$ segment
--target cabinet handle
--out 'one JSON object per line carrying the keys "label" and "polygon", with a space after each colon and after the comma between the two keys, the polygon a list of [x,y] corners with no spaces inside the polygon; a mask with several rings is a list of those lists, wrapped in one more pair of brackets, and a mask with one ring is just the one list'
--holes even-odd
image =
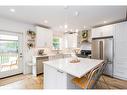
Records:
{"label": "cabinet handle", "polygon": [[62,73],[64,73],[62,71],[58,70],[56,71]]}

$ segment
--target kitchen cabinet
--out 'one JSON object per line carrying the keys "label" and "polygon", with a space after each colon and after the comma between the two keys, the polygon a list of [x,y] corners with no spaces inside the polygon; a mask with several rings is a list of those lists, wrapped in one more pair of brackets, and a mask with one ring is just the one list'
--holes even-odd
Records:
{"label": "kitchen cabinet", "polygon": [[113,25],[109,25],[96,28],[92,29],[92,38],[103,37],[109,36],[113,36],[113,32],[115,27],[115,24],[111,24]]}
{"label": "kitchen cabinet", "polygon": [[43,60],[41,59],[37,59],[37,63],[36,66],[37,70],[37,74],[43,73],[43,62],[42,64]]}
{"label": "kitchen cabinet", "polygon": [[48,57],[38,56],[33,56],[32,61],[33,64],[32,71],[33,76],[37,76],[37,74],[40,74],[44,72],[44,63],[42,62],[47,61],[50,59]]}
{"label": "kitchen cabinet", "polygon": [[49,60],[61,59],[62,58],[67,58],[71,57],[71,54],[57,54],[54,56],[49,56]]}
{"label": "kitchen cabinet", "polygon": [[60,89],[66,89],[66,85],[65,85],[67,80],[66,73],[62,72],[63,71],[58,71],[58,70],[51,67],[47,65],[44,65],[44,88],[53,89],[53,88],[58,89],[62,88]]}
{"label": "kitchen cabinet", "polygon": [[113,77],[119,78],[120,79],[127,80],[127,49],[126,51],[127,47],[127,22],[122,22],[120,23],[114,24],[101,27],[92,29],[92,38],[102,37],[109,36],[113,36],[114,40],[114,55],[113,70]]}
{"label": "kitchen cabinet", "polygon": [[65,34],[63,38],[64,39],[63,42],[63,47],[66,48],[77,48],[77,34],[75,33],[73,34]]}
{"label": "kitchen cabinet", "polygon": [[39,48],[44,48],[48,47],[51,48],[52,46],[53,32],[49,29],[44,28],[37,26],[36,27],[36,33],[37,31],[36,36],[36,47]]}
{"label": "kitchen cabinet", "polygon": [[44,65],[44,89],[70,89],[75,88],[75,86],[71,81],[74,77],[69,75],[66,73],[62,71],[56,69],[52,67],[45,64]]}
{"label": "kitchen cabinet", "polygon": [[44,72],[44,63],[45,61],[58,59],[67,58],[71,57],[71,54],[54,54],[54,55],[40,56],[33,56],[32,61],[33,65],[32,68],[32,72],[33,76],[37,76],[37,74],[40,74]]}
{"label": "kitchen cabinet", "polygon": [[118,78],[127,80],[127,22],[124,22],[116,24],[116,26],[114,36],[114,77],[117,77]]}

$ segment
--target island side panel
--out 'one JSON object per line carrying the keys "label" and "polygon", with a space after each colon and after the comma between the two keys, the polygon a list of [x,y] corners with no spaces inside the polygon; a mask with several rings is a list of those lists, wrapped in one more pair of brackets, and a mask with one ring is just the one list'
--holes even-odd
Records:
{"label": "island side panel", "polygon": [[71,76],[66,73],[56,69],[57,68],[54,68],[46,64],[44,64],[44,89],[74,89],[75,87],[75,85],[73,84],[71,80],[72,80],[73,76]]}
{"label": "island side panel", "polygon": [[44,89],[55,89],[57,87],[56,84],[57,80],[56,82],[56,75],[57,71],[49,66],[45,64],[44,65]]}

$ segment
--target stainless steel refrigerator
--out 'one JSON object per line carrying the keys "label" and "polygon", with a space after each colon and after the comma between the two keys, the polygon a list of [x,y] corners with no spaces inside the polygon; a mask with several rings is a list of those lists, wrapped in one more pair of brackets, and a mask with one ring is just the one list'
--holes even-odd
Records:
{"label": "stainless steel refrigerator", "polygon": [[104,73],[108,75],[113,76],[113,67],[114,69],[113,63],[114,45],[113,47],[114,43],[112,35],[111,37],[107,37],[93,38],[92,41],[92,58],[95,59],[100,59],[107,60],[107,65],[105,69]]}

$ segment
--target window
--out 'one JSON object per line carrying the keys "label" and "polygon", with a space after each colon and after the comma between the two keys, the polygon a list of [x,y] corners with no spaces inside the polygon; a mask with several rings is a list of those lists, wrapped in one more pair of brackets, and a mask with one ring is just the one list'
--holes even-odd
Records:
{"label": "window", "polygon": [[62,38],[58,37],[54,37],[53,40],[53,49],[62,49]]}
{"label": "window", "polygon": [[13,65],[12,67],[11,65],[16,63],[18,56],[18,47],[19,49],[18,45],[19,47],[18,43],[19,45],[18,40],[18,36],[3,35],[0,35],[0,72],[6,71],[14,69],[15,69],[19,68],[15,65],[16,66]]}

